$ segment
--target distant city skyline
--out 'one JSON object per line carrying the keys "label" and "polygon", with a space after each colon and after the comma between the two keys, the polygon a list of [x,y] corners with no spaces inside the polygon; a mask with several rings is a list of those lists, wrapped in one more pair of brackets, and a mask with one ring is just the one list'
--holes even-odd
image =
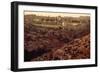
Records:
{"label": "distant city skyline", "polygon": [[88,13],[75,13],[65,12],[67,13],[63,12],[38,12],[28,11],[24,11],[24,15],[30,15],[34,14],[40,16],[46,16],[55,17],[60,16],[65,17],[63,16],[75,17],[86,16],[90,16],[90,14]]}

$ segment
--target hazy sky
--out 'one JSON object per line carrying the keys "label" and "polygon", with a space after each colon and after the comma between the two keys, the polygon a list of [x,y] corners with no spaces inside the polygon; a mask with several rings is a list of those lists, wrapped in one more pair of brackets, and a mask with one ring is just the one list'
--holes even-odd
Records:
{"label": "hazy sky", "polygon": [[65,16],[77,17],[82,16],[90,16],[90,14],[82,13],[73,13],[65,12],[67,13],[61,12],[62,13],[58,12],[38,12],[28,11],[24,11],[25,16],[26,15],[35,14],[41,16],[52,16],[50,17],[62,16],[62,17]]}

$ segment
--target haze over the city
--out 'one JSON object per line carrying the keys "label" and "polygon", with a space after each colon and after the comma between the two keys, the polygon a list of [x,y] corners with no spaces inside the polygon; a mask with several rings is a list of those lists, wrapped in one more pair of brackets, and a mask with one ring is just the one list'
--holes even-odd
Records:
{"label": "haze over the city", "polygon": [[28,11],[24,11],[25,16],[26,15],[30,15],[34,14],[40,16],[48,16],[53,17],[60,16],[65,17],[63,16],[75,17],[86,16],[90,16],[90,14],[88,13],[75,13],[65,12],[67,13],[63,12],[38,12]]}

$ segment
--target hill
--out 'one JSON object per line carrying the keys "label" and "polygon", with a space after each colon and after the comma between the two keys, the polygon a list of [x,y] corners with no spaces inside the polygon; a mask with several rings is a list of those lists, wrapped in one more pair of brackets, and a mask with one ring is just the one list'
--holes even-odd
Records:
{"label": "hill", "polygon": [[66,44],[60,48],[54,49],[51,51],[47,53],[43,54],[43,55],[36,58],[33,58],[32,61],[37,61],[52,60],[62,60],[77,59],[86,59],[90,58],[90,38],[89,40],[90,36],[88,33],[88,35],[81,37],[83,38],[78,38],[73,40],[67,44]]}

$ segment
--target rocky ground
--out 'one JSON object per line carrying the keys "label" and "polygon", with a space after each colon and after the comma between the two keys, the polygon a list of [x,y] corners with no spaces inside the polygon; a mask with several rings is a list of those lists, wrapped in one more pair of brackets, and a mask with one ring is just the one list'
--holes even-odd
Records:
{"label": "rocky ground", "polygon": [[85,36],[81,38],[75,39],[68,43],[69,44],[63,44],[65,45],[60,48],[53,49],[53,50],[47,53],[43,54],[43,55],[36,58],[34,58],[30,61],[37,61],[52,60],[62,60],[77,59],[86,59],[90,58],[90,38],[89,40],[90,36],[88,35]]}

